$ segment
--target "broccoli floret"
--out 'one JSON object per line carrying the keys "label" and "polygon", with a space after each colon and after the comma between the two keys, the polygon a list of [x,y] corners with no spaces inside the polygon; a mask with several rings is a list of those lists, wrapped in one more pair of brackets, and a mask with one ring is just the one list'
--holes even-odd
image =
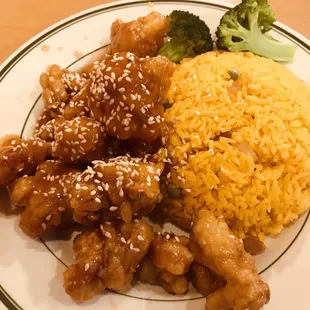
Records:
{"label": "broccoli floret", "polygon": [[266,57],[277,61],[292,62],[296,51],[296,46],[290,45],[285,43],[281,43],[267,33],[272,27],[272,25],[275,21],[274,14],[267,0],[243,0],[240,4],[226,12],[222,18],[216,32],[217,38],[217,48],[224,50],[228,50],[233,52],[244,51],[250,51],[258,55]]}
{"label": "broccoli floret", "polygon": [[175,10],[170,15],[170,29],[167,35],[170,40],[159,50],[159,55],[165,56],[169,59],[174,62],[180,62],[183,58],[190,57],[194,57],[197,55],[204,53],[213,49],[213,44],[211,36],[209,27],[197,16],[188,12]]}

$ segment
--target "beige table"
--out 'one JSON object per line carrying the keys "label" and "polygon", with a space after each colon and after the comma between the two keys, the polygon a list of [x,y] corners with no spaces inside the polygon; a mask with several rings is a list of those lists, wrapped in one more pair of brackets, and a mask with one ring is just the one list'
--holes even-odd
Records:
{"label": "beige table", "polygon": [[[0,0],[0,64],[18,47],[37,33],[56,22],[70,15],[93,6],[105,3],[112,2],[112,0],[54,0],[50,1],[42,0]],[[284,23],[298,31],[302,34],[310,39],[310,0],[269,0],[276,14],[278,20]],[[226,0],[230,2],[238,2],[238,0]]]}

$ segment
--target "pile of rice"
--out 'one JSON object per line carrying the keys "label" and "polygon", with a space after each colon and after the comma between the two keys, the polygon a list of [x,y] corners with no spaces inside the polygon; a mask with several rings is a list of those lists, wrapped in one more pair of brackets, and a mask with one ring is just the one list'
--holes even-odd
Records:
{"label": "pile of rice", "polygon": [[[168,149],[174,164],[170,181],[181,188],[183,193],[182,199],[166,201],[170,215],[193,219],[200,208],[206,206],[217,216],[224,216],[234,233],[243,238],[247,235],[259,236],[262,240],[268,234],[278,234],[287,225],[308,209],[310,204],[310,88],[285,67],[270,60],[247,53],[210,52],[190,60],[183,61],[178,67],[172,78],[172,84],[168,93],[169,102],[174,105],[166,111],[166,119],[172,131],[168,145]],[[239,78],[234,82],[228,73],[232,69],[239,71]]]}

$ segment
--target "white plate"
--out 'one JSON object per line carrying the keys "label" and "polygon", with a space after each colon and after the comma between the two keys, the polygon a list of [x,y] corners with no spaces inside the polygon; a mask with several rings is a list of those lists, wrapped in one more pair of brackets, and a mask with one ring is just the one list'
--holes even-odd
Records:
{"label": "white plate", "polygon": [[[167,15],[174,9],[188,10],[206,20],[213,33],[227,7],[216,1],[155,1],[155,8],[150,8],[145,1],[123,1],[106,6],[97,7],[68,18],[49,28],[28,42],[9,58],[0,68],[0,99],[2,110],[0,117],[0,135],[11,133],[21,134],[26,137],[30,135],[35,121],[43,106],[40,96],[39,76],[48,64],[55,63],[65,67],[77,68],[104,51],[102,47],[109,43],[110,25],[117,17],[128,21],[147,14],[153,9]],[[150,310],[159,308],[163,310],[204,309],[204,299],[194,291],[183,297],[168,295],[160,288],[141,285],[134,287],[126,296],[110,292],[106,292],[83,305],[77,305],[65,294],[62,288],[64,265],[72,262],[71,240],[56,240],[52,238],[40,241],[31,240],[22,233],[18,227],[18,219],[13,212],[8,212],[9,204],[6,195],[2,192],[0,204],[0,298],[9,309],[42,310],[85,309],[146,309]],[[264,308],[271,310],[309,310],[308,293],[308,280],[310,276],[310,239],[308,238],[310,227],[307,223],[309,212],[306,213],[293,225],[285,229],[279,237],[267,240],[268,251],[255,259],[263,278],[270,284],[272,297],[269,305]],[[287,27],[277,23],[271,33],[282,41],[290,41],[298,46],[295,61],[288,66],[296,75],[310,85],[310,75],[308,67],[310,60],[310,48],[308,40]],[[77,62],[74,55],[78,52],[85,55]],[[44,45],[50,48],[48,52],[41,51]]]}

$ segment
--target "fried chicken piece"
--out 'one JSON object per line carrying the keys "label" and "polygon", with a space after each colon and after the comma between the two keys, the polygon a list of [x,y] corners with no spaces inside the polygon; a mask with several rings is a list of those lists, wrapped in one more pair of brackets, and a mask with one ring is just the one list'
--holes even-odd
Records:
{"label": "fried chicken piece", "polygon": [[34,133],[34,137],[40,138],[41,139],[48,143],[49,147],[49,155],[51,156],[52,151],[51,150],[51,143],[54,141],[55,137],[55,132],[56,128],[57,128],[65,122],[65,119],[59,115],[58,114],[54,115],[51,111],[52,110],[45,109],[42,114],[37,123],[36,126]]}
{"label": "fried chicken piece", "polygon": [[77,117],[87,116],[88,118],[90,115],[90,111],[88,107],[89,93],[89,84],[87,81],[78,93],[70,100],[69,104],[65,107],[63,115],[66,120],[71,120]]}
{"label": "fried chicken piece", "polygon": [[203,265],[201,265],[195,262],[191,265],[189,276],[190,274],[190,279],[193,285],[197,290],[200,293],[205,296],[207,296],[222,287],[226,284],[224,280],[213,272],[210,269]]}
{"label": "fried chicken piece", "polygon": [[110,219],[106,217],[104,217],[103,212],[99,211],[88,211],[72,210],[72,217],[74,221],[80,224],[87,226],[93,226],[93,224],[100,223],[104,219],[108,221]]}
{"label": "fried chicken piece", "polygon": [[91,112],[91,116],[105,125],[108,134],[122,140],[131,139],[138,139],[146,141],[153,141],[162,136],[165,127],[163,102],[167,91],[170,85],[170,78],[176,66],[164,57],[157,57],[145,59],[141,59],[130,53],[118,53],[109,56],[103,61],[97,65],[91,75],[91,79],[89,107]]}
{"label": "fried chicken piece", "polygon": [[62,116],[49,121],[36,130],[36,136],[44,140],[49,143],[49,155],[55,158],[60,158],[63,162],[70,163],[89,163],[93,160],[101,159],[107,154],[106,141],[106,135],[104,131],[104,127],[100,125],[100,123],[88,117],[77,117],[71,120],[65,120]]}
{"label": "fried chicken piece", "polygon": [[154,285],[157,284],[163,287],[169,294],[183,294],[187,292],[189,288],[189,283],[185,275],[187,273],[194,258],[188,248],[189,239],[184,236],[175,236],[167,233],[161,234],[158,233],[152,242],[149,253],[140,264],[137,274],[138,279],[142,282]]}
{"label": "fried chicken piece", "polygon": [[83,302],[88,300],[100,293],[106,288],[121,292],[128,290],[133,279],[134,274],[138,265],[147,252],[150,244],[153,238],[153,232],[151,227],[141,220],[136,220],[129,224],[121,223],[117,229],[112,224],[103,224],[100,228],[91,229],[77,236],[74,241],[74,246],[75,256],[77,263],[68,267],[64,274],[64,286],[66,293],[70,295],[76,301]]}
{"label": "fried chicken piece", "polygon": [[157,285],[161,286],[170,294],[184,294],[188,291],[189,287],[189,283],[185,275],[174,275],[166,271],[160,271],[155,265],[147,254],[141,262],[137,270],[136,275],[137,279],[143,283],[153,285]]}
{"label": "fried chicken piece", "polygon": [[137,279],[143,283],[153,285],[159,284],[158,283],[160,273],[153,262],[149,256],[147,254],[141,262],[137,270],[136,275]]}
{"label": "fried chicken piece", "polygon": [[134,215],[141,217],[150,212],[161,199],[162,197],[159,186],[159,179],[164,166],[162,163],[155,164],[138,158],[132,158],[125,156],[111,159],[107,162],[99,161],[94,162],[95,166],[86,170],[76,181],[70,193],[70,206],[75,211],[96,211],[103,210],[105,219],[109,217],[116,218],[122,218],[125,222],[129,223]]}
{"label": "fried chicken piece", "polygon": [[160,138],[156,140],[149,142],[148,142],[141,140],[124,140],[122,144],[122,146],[126,148],[132,157],[145,157],[146,155],[155,154],[157,153],[161,145],[161,143]]}
{"label": "fried chicken piece", "polygon": [[111,26],[111,49],[112,53],[121,52],[131,52],[140,57],[150,56],[152,57],[157,55],[160,48],[163,46],[165,34],[169,31],[169,18],[157,12],[152,12],[146,16],[138,18],[138,19],[130,22],[124,23],[121,19],[117,19]]}
{"label": "fried chicken piece", "polygon": [[[32,192],[26,203],[25,208],[21,215],[19,226],[26,234],[33,238],[39,238],[46,234],[55,227],[60,225],[67,209],[67,198],[69,190],[74,180],[80,173],[80,171],[74,168],[66,166],[59,161],[47,161],[38,166],[38,167],[35,175],[30,182],[29,178],[25,183],[29,181],[29,186],[32,186]],[[18,194],[22,196],[22,193],[15,193],[19,190],[24,190],[24,196],[28,194],[30,189],[26,186],[24,187],[18,186],[18,182],[13,188],[11,194],[13,198]],[[16,198],[14,202],[19,203]]]}
{"label": "fried chicken piece", "polygon": [[[35,125],[34,136],[35,136],[42,139],[43,140],[48,141],[53,139],[53,136],[52,127],[47,125],[52,121],[60,117],[58,113],[54,114],[52,109],[49,109],[45,108],[41,114]],[[47,127],[46,131],[45,127]]]}
{"label": "fried chicken piece", "polygon": [[65,162],[72,163],[79,161],[80,162],[89,162],[96,159],[102,159],[106,152],[104,146],[106,137],[103,126],[101,126],[99,122],[87,117],[77,117],[72,120],[54,122],[54,140],[52,143],[52,156],[60,159]]}
{"label": "fried chicken piece", "polygon": [[206,302],[206,309],[213,310],[227,309],[242,310],[246,309],[253,310],[259,310],[270,300],[270,291],[268,286],[260,277],[255,266],[253,258],[244,250],[242,242],[237,238],[231,234],[227,224],[223,221],[217,219],[208,209],[204,209],[199,212],[198,218],[193,227],[190,245],[191,249],[195,256],[195,260],[209,268],[224,278],[227,282],[226,286],[209,295]]}
{"label": "fried chicken piece", "polygon": [[10,196],[12,203],[16,205],[21,207],[25,207],[28,203],[34,189],[34,176],[27,176],[27,175],[17,179],[9,185],[10,195]]}
{"label": "fried chicken piece", "polygon": [[72,96],[79,92],[82,87],[83,87],[87,80],[75,72],[72,72],[66,69],[63,69],[59,66],[54,64],[48,67],[46,72],[42,73],[40,77],[40,83],[43,90],[42,95],[43,100],[47,109],[53,109],[56,114],[63,114],[64,108],[69,101]]}
{"label": "fried chicken piece", "polygon": [[162,272],[159,277],[158,284],[162,286],[169,294],[185,294],[188,292],[189,288],[189,283],[187,278],[183,275],[175,275],[168,272]]}
{"label": "fried chicken piece", "polygon": [[150,256],[152,260],[155,265],[159,270],[163,270],[175,275],[182,275],[186,274],[189,270],[191,263],[195,260],[193,255],[188,248],[188,244],[189,240],[187,237],[183,236],[178,237],[168,233],[162,234],[156,234],[151,246],[150,251]]}
{"label": "fried chicken piece", "polygon": [[0,141],[0,186],[5,186],[18,177],[26,174],[31,175],[35,171],[36,167],[44,161],[47,155],[48,147],[46,143],[40,139],[36,138],[31,138],[28,140],[22,140],[19,136],[15,135],[4,136]]}

